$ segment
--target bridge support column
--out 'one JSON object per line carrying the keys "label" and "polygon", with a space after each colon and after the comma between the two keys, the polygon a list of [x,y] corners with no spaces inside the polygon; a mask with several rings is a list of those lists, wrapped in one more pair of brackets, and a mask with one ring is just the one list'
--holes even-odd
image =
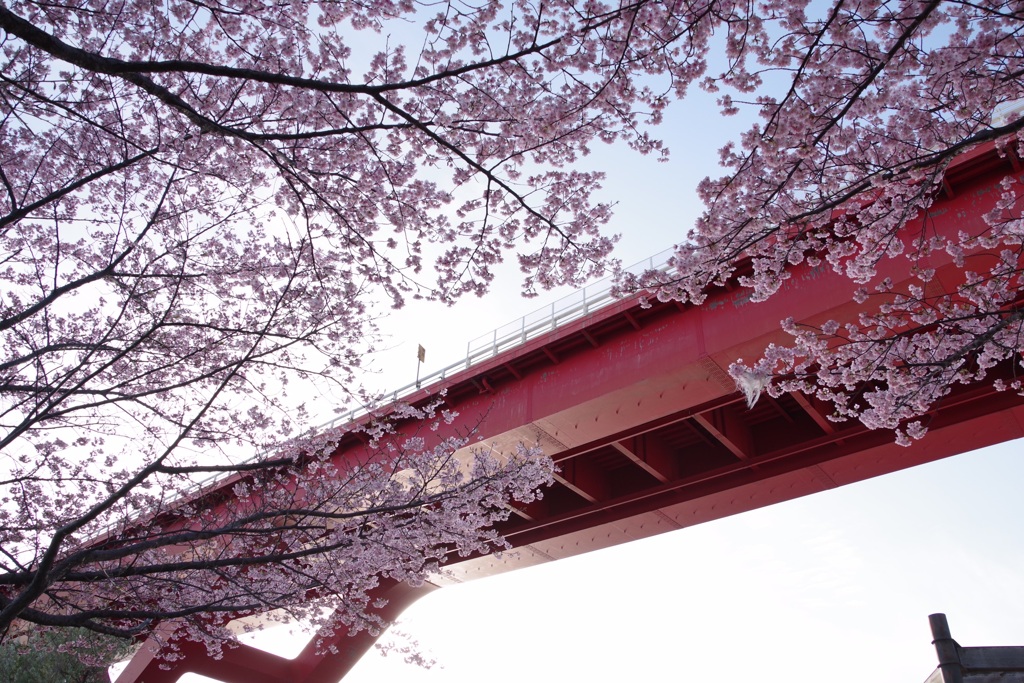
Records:
{"label": "bridge support column", "polygon": [[[243,644],[225,648],[221,660],[208,657],[204,644],[186,641],[178,641],[181,657],[174,662],[163,662],[159,655],[159,640],[150,637],[117,679],[116,683],[175,683],[184,673],[194,673],[227,683],[337,683],[378,640],[364,631],[352,637],[342,631],[325,638],[318,647],[315,636],[294,659],[289,659]],[[414,587],[404,583],[386,582],[379,591],[379,597],[387,600],[387,606],[377,611],[386,621],[393,621],[414,602],[437,587],[430,584]],[[173,626],[162,627],[158,635],[164,641],[173,638]]]}

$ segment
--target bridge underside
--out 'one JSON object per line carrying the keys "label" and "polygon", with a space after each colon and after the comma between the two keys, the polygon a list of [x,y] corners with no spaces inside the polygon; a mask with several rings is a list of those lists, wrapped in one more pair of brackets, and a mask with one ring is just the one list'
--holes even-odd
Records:
{"label": "bridge underside", "polygon": [[[612,394],[556,417],[538,420],[491,440],[506,445],[514,441],[541,441],[560,468],[556,483],[541,500],[517,512],[499,529],[519,551],[512,560],[482,557],[449,567],[456,580],[464,580],[530,564],[569,556],[740,513],[1024,436],[1024,406],[1019,396],[982,387],[958,386],[925,419],[930,433],[908,448],[897,445],[891,432],[866,429],[859,421],[830,422],[826,405],[800,394],[786,394],[777,399],[764,395],[751,410],[734,390],[697,405],[681,399],[689,393],[680,378],[667,371],[660,377]],[[711,371],[698,386],[717,394],[722,383],[711,378],[721,373],[707,358],[700,368]],[[623,416],[630,427],[613,429]],[[602,422],[612,422],[611,430],[602,427]]]}
{"label": "bridge underside", "polygon": [[[521,345],[412,396],[410,402],[434,401],[445,389],[444,401],[461,416],[455,429],[477,428],[487,444],[507,452],[520,442],[540,444],[560,467],[556,483],[539,501],[515,512],[499,529],[520,552],[499,557],[480,557],[450,565],[437,584],[474,578],[605,547],[780,502],[1000,442],[1024,436],[1024,403],[1012,392],[997,393],[988,386],[958,386],[927,415],[928,436],[906,448],[895,445],[892,432],[869,431],[858,422],[831,422],[827,406],[803,395],[764,396],[749,410],[725,370],[737,358],[756,359],[770,342],[786,342],[778,323],[787,316],[810,324],[856,318],[852,283],[826,268],[796,268],[784,292],[768,302],[752,305],[741,290],[722,289],[698,308],[665,302],[646,307],[625,300]],[[339,652],[324,655],[311,645],[294,661],[237,648],[216,664],[202,660],[204,653],[191,653],[171,671],[158,670],[157,663],[140,656],[118,682],[169,683],[189,669],[225,680],[276,683],[335,683],[373,642],[366,636],[332,638]],[[1011,169],[1011,162],[984,149],[947,174],[948,193],[925,220],[930,231],[970,229],[996,194],[989,191]],[[381,590],[392,599],[388,616],[393,616],[425,589],[389,586]],[[900,281],[901,264],[890,263],[879,274]],[[346,449],[359,447],[354,439],[335,456],[343,461]],[[950,264],[934,263],[941,278]],[[1013,367],[995,369],[1009,378]]]}

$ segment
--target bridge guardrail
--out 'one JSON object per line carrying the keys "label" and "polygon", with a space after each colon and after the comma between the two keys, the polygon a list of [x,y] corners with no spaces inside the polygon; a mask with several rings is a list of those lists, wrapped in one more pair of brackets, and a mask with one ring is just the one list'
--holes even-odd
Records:
{"label": "bridge guardrail", "polygon": [[[533,339],[583,317],[616,300],[611,296],[612,276],[608,276],[553,302],[549,305],[531,312],[516,320],[501,326],[468,342],[465,358],[431,373],[414,382],[381,396],[381,404],[396,402],[423,388],[445,379],[454,372],[459,372],[490,359],[505,351],[515,348]],[[670,248],[627,267],[624,271],[638,275],[648,270],[665,268],[674,250]],[[371,412],[375,406],[361,406],[342,413],[324,423],[318,425],[310,431],[331,429],[343,424],[347,424]]]}

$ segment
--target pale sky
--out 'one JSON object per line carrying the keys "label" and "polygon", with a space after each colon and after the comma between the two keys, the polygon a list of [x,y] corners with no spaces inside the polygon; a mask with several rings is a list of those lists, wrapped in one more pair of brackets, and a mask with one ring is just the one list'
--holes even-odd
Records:
{"label": "pale sky", "polygon": [[[926,615],[946,611],[954,637],[963,645],[1024,645],[1024,552],[1018,527],[1024,518],[1024,443],[1015,442],[670,534],[435,592],[411,608],[402,619],[403,626],[440,664],[429,672],[370,653],[344,681],[348,683],[410,682],[487,683],[558,680],[739,683],[754,680],[794,683],[920,683],[936,665]],[[618,254],[627,265],[682,239],[699,211],[692,189],[702,176],[715,174],[715,149],[740,129],[733,120],[718,121],[706,97],[672,109],[662,132],[674,154],[666,165],[619,150],[597,149],[586,164],[608,170],[607,198],[618,203],[613,230],[623,234]],[[393,326],[392,351],[373,360],[379,386],[401,386],[415,378],[417,343],[428,349],[424,374],[462,356],[466,341],[551,300],[519,301],[514,272],[487,299],[466,301],[449,310],[435,307],[397,312],[386,325]]]}

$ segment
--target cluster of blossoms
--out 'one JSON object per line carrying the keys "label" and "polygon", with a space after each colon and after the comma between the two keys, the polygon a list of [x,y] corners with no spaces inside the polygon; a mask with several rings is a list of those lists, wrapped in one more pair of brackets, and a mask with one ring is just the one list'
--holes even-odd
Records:
{"label": "cluster of blossoms", "polygon": [[[1024,117],[1012,113],[1024,99],[1024,7],[1008,2],[880,1],[851,4],[840,1],[824,6],[786,0],[768,0],[751,7],[726,36],[728,68],[702,85],[723,92],[720,103],[728,115],[744,104],[755,107],[761,118],[735,145],[720,150],[725,176],[706,180],[698,188],[707,208],[670,263],[671,277],[654,271],[624,284],[654,290],[660,298],[702,302],[710,289],[738,276],[756,302],[777,294],[797,265],[824,263],[863,287],[856,297],[862,311],[857,319],[832,321],[813,327],[782,321],[794,338],[791,347],[772,347],[753,367],[738,362],[730,371],[741,385],[775,393],[802,390],[834,404],[836,419],[860,418],[868,427],[894,429],[901,444],[925,433],[920,418],[959,382],[994,381],[997,389],[1006,386],[989,372],[996,364],[1019,363],[1022,345],[1020,304],[1023,232],[1019,161],[995,190],[999,198],[956,225],[939,228],[927,210],[945,190],[944,174],[951,161],[965,152],[994,143],[1000,155],[1019,160],[1024,152]],[[948,265],[942,278],[935,270]]]}
{"label": "cluster of blossoms", "polygon": [[[66,539],[59,554],[0,573],[5,608],[32,594],[41,567],[49,578],[19,616],[47,627],[77,626],[124,637],[146,635],[159,620],[174,625],[156,634],[163,642],[161,658],[173,663],[182,640],[203,643],[214,658],[235,638],[228,624],[238,617],[274,609],[264,620],[302,621],[318,625],[320,639],[367,630],[376,635],[386,624],[376,611],[382,606],[378,589],[387,581],[418,585],[437,573],[447,559],[502,550],[508,546],[493,526],[509,517],[511,505],[531,503],[552,480],[552,462],[536,449],[520,446],[516,453],[502,454],[470,446],[468,437],[437,438],[431,433],[452,415],[437,416],[433,410],[399,406],[383,420],[373,420],[358,430],[359,440],[339,449],[337,433],[295,440],[272,458],[241,467],[229,479],[177,500],[157,500],[166,496],[127,491],[120,505],[125,514],[99,537],[80,533]],[[402,435],[392,426],[401,421],[419,424],[431,437]],[[158,466],[153,473],[156,481],[168,481],[192,468]]]}

